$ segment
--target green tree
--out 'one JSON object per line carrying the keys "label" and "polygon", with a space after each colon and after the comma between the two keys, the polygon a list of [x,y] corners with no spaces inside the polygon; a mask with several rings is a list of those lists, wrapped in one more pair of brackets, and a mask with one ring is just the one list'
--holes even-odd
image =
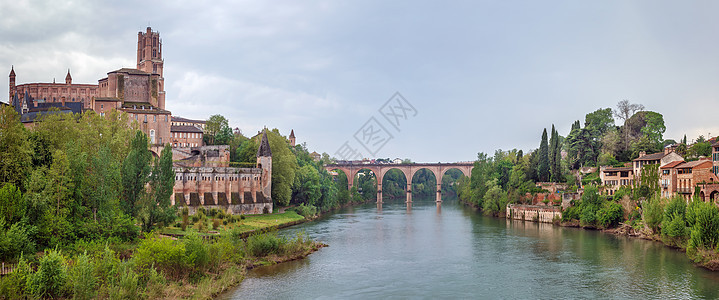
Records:
{"label": "green tree", "polygon": [[317,206],[319,198],[323,195],[321,194],[320,177],[319,172],[311,165],[307,164],[297,170],[292,190],[293,192],[292,203]]}
{"label": "green tree", "polygon": [[[267,132],[268,139],[272,155],[272,198],[278,206],[287,206],[290,202],[295,175],[298,165],[296,157],[290,149],[288,141],[280,134],[277,128]],[[257,139],[256,144],[259,145],[261,134],[254,137]],[[256,154],[258,148],[254,148]]]}
{"label": "green tree", "polygon": [[86,192],[89,206],[92,211],[94,221],[97,222],[97,218],[98,212],[103,212],[109,210],[109,204],[119,197],[120,183],[121,179],[120,174],[120,166],[118,162],[112,158],[111,150],[107,147],[103,146],[98,153],[91,158],[91,162],[87,171],[84,177],[86,182],[87,191]]}
{"label": "green tree", "polygon": [[157,222],[164,226],[175,220],[176,211],[171,205],[170,198],[172,194],[175,181],[175,173],[172,167],[172,150],[169,144],[164,147],[160,157],[152,169],[149,182],[150,188],[150,193],[145,195],[142,199],[138,214],[142,222],[143,231],[148,232],[154,228]]}
{"label": "green tree", "polygon": [[538,151],[539,159],[539,164],[537,168],[537,176],[539,181],[545,182],[549,180],[550,165],[549,154],[549,150],[546,127],[543,131],[540,146]]}
{"label": "green tree", "polygon": [[135,136],[130,143],[130,151],[122,164],[122,191],[123,196],[122,207],[124,212],[130,216],[136,217],[138,210],[138,203],[146,194],[145,186],[148,182],[151,169],[150,164],[152,156],[148,148],[148,143],[146,135],[142,131],[137,131]]}
{"label": "green tree", "polygon": [[[11,183],[5,183],[0,190],[0,220],[4,220],[8,226],[19,221],[24,216],[25,204],[20,189]],[[0,229],[4,229],[1,226]]]}
{"label": "green tree", "polygon": [[228,120],[223,116],[218,114],[219,115],[213,115],[206,121],[205,130],[205,136],[206,144],[211,145],[220,145],[219,141],[220,142],[227,142],[232,135],[232,131],[228,124]]}
{"label": "green tree", "polygon": [[557,152],[561,150],[559,147],[559,139],[558,134],[555,128],[554,124],[552,124],[551,135],[549,143],[549,156],[550,176],[550,180],[554,182],[559,182],[561,175],[561,167],[558,163],[557,158],[558,157]]}
{"label": "green tree", "polygon": [[25,178],[30,174],[32,163],[32,152],[28,137],[18,115],[11,106],[0,106],[0,158],[0,185],[10,183],[23,190],[23,185]]}

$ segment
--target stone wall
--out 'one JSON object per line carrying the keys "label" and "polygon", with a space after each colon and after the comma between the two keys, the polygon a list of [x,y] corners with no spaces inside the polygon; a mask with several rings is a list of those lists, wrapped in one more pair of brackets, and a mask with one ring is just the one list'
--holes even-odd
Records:
{"label": "stone wall", "polygon": [[241,204],[219,205],[190,206],[187,206],[189,214],[192,215],[196,213],[198,209],[202,207],[204,210],[208,211],[214,208],[215,209],[221,210],[229,214],[236,215],[254,214],[273,213],[273,202],[267,203],[257,203]]}
{"label": "stone wall", "polygon": [[555,218],[561,218],[561,208],[553,206],[522,205],[517,205],[511,204],[507,206],[506,213],[506,217],[509,219],[531,221],[545,223],[552,223]]}

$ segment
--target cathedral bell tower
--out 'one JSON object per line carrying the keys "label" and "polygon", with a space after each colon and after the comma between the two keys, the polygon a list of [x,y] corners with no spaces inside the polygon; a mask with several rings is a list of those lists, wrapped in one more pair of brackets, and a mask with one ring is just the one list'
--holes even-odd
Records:
{"label": "cathedral bell tower", "polygon": [[9,75],[9,95],[8,102],[12,101],[13,97],[15,93],[16,75],[14,71],[14,66],[11,66],[11,71]]}
{"label": "cathedral bell tower", "polygon": [[157,91],[157,104],[158,108],[165,109],[165,99],[164,82],[163,69],[164,61],[162,57],[162,40],[160,39],[159,32],[153,32],[151,27],[147,27],[146,32],[138,32],[137,65],[137,69],[153,75],[152,78],[157,77],[157,86],[155,87]]}

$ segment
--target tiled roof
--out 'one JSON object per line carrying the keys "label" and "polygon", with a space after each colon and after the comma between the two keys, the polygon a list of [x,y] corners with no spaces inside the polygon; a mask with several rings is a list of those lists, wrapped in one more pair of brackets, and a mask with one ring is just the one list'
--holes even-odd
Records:
{"label": "tiled roof", "polygon": [[710,168],[712,164],[711,161],[707,160],[696,160],[698,161],[693,161],[684,163],[676,167],[677,168],[685,169],[690,168],[694,169],[695,168],[708,163],[708,165]]}
{"label": "tiled roof", "polygon": [[676,167],[676,166],[681,164],[685,162],[683,161],[673,161],[665,165],[660,167],[662,169],[670,169]]}
{"label": "tiled roof", "polygon": [[194,126],[171,126],[171,132],[185,132],[200,133],[204,132],[202,130]]}
{"label": "tiled roof", "polygon": [[117,70],[109,72],[108,73],[108,74],[113,73],[125,73],[135,75],[149,75],[151,74],[138,69],[126,68],[122,68]]}
{"label": "tiled roof", "polygon": [[170,119],[174,122],[183,122],[196,123],[200,123],[204,124],[207,122],[204,120],[197,120],[189,119],[177,116],[172,116],[172,119]]}
{"label": "tiled roof", "polygon": [[605,172],[611,172],[628,171],[633,171],[633,168],[631,167],[613,167],[611,168],[607,168],[602,171]]}
{"label": "tiled roof", "polygon": [[659,160],[665,156],[664,152],[659,152],[657,153],[649,154],[638,158],[633,160],[634,161],[648,161]]}
{"label": "tiled roof", "polygon": [[117,102],[121,101],[121,99],[114,97],[95,97],[95,101],[112,101]]}

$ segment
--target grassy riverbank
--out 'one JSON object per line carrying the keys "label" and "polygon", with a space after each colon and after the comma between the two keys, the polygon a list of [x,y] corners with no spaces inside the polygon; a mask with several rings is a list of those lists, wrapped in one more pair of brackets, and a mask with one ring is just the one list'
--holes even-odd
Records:
{"label": "grassy riverbank", "polygon": [[[242,281],[245,271],[250,268],[303,258],[325,245],[312,241],[302,232],[292,237],[279,236],[275,232],[260,233],[256,232],[302,222],[304,218],[293,212],[241,218],[240,224],[225,227],[219,233],[199,232],[195,230],[187,230],[178,238],[156,233],[149,234],[135,243],[119,244],[92,242],[61,250],[54,249],[33,255],[26,255],[21,258],[14,272],[0,279],[0,299],[52,298],[101,299],[173,299],[181,298],[204,299],[212,298]],[[202,238],[210,234],[215,238]]]}

